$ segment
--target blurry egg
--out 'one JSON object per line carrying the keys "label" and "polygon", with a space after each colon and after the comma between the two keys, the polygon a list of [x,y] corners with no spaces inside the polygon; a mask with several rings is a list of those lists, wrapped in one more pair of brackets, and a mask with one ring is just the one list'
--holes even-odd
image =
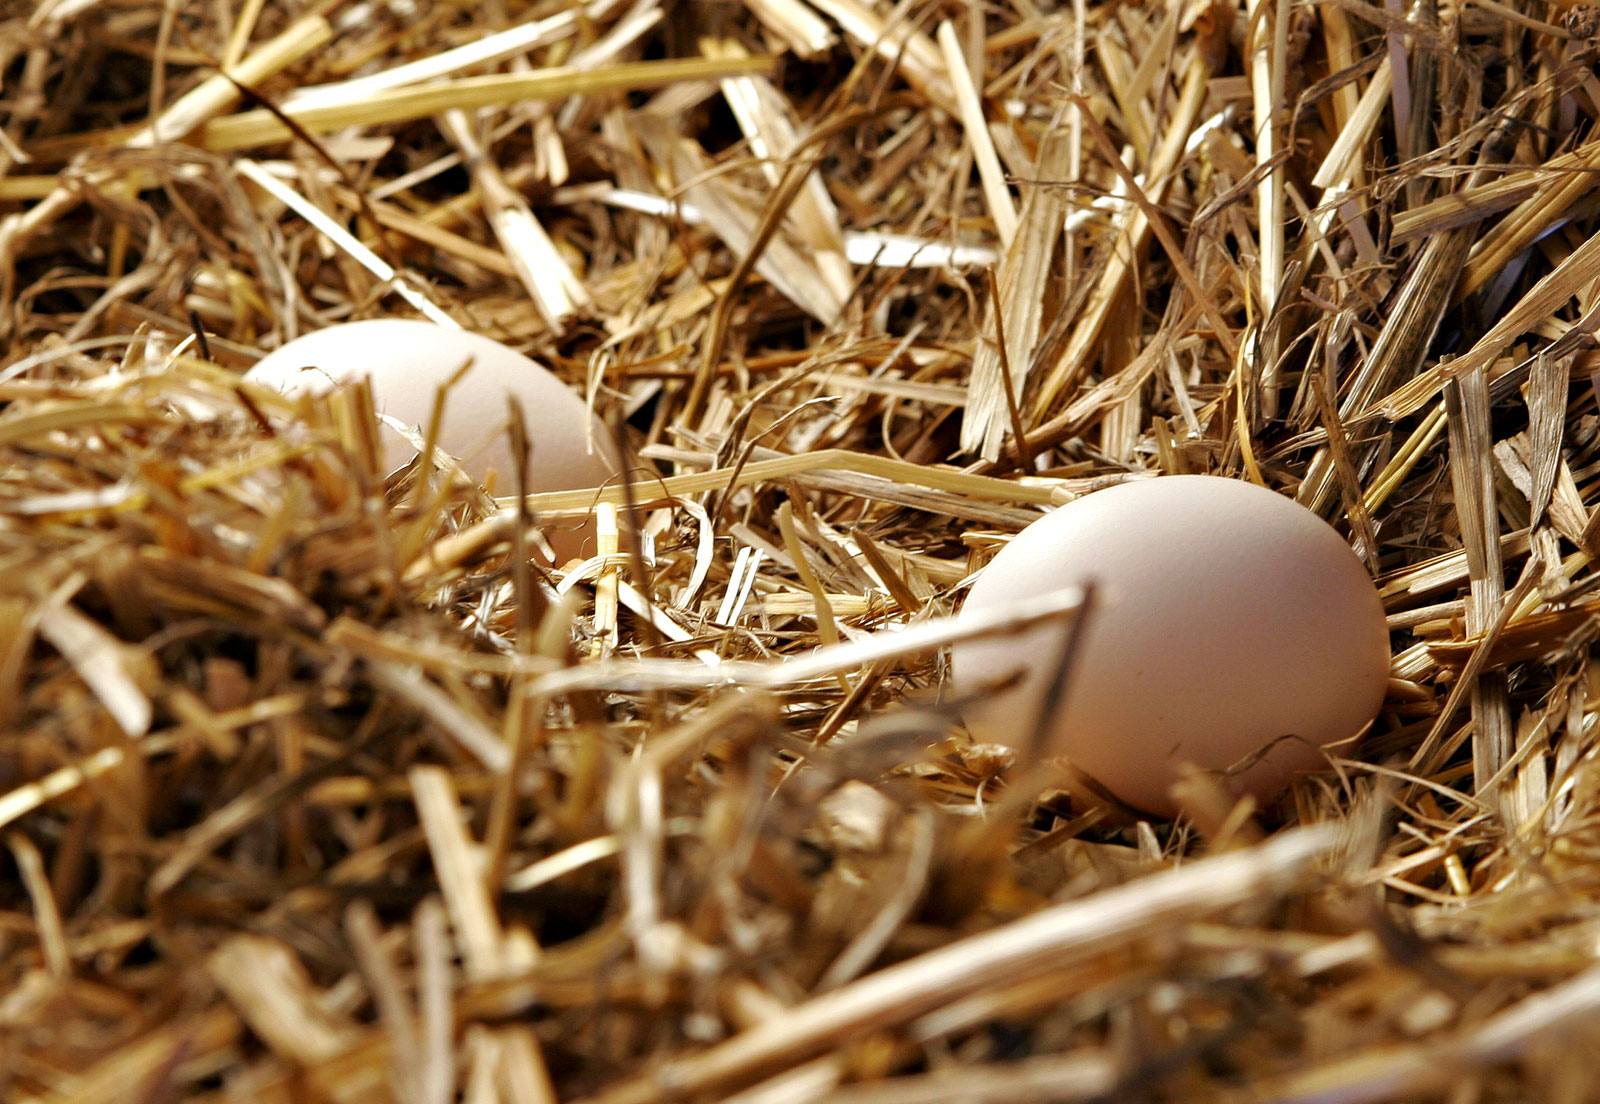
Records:
{"label": "blurry egg", "polygon": [[[515,467],[510,445],[508,396],[515,396],[522,405],[530,442],[528,491],[537,492],[599,487],[619,471],[603,427],[593,419],[579,396],[547,369],[505,345],[478,334],[413,319],[373,319],[332,326],[291,340],[258,361],[244,377],[290,396],[323,393],[344,382],[367,375],[377,410],[424,434],[441,386],[470,361],[470,368],[448,391],[437,445],[460,460],[467,473],[480,481],[495,470],[497,494],[514,493]],[[545,531],[560,559],[594,554],[592,528],[560,521]],[[391,471],[415,457],[415,449],[398,433],[383,425],[384,462]]]}
{"label": "blurry egg", "polygon": [[[1344,540],[1321,519],[1293,501],[1255,484],[1213,476],[1173,476],[1129,482],[1086,495],[1028,526],[994,557],[971,588],[962,618],[1070,585],[1094,583],[1096,597],[1067,675],[1063,701],[1042,727],[1042,755],[1065,757],[1129,805],[1165,817],[1177,811],[1168,791],[1184,761],[1221,773],[1233,791],[1269,799],[1297,773],[1325,765],[1324,746],[1355,736],[1376,717],[1385,696],[1390,656],[1384,609],[1367,572]],[[978,740],[1024,747],[1032,740],[1066,630],[1049,625],[1023,635],[961,641],[952,650],[952,682],[957,693],[972,693],[1019,672],[1021,681],[968,707],[965,720]]]}

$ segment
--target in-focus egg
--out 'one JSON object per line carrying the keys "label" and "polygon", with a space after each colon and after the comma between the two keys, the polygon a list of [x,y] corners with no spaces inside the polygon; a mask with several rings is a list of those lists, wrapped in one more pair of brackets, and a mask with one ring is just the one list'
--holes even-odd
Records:
{"label": "in-focus egg", "polygon": [[[1043,724],[1042,755],[1065,757],[1131,806],[1166,817],[1177,811],[1168,791],[1184,761],[1222,774],[1233,791],[1269,798],[1298,773],[1325,765],[1324,746],[1355,736],[1376,717],[1385,696],[1390,656],[1383,605],[1362,563],[1332,527],[1294,501],[1252,483],[1211,476],[1172,476],[1129,482],[1086,495],[1028,526],[994,557],[971,588],[962,619],[1073,584],[1094,583],[1096,596],[1066,680],[1064,701]],[[1015,636],[962,641],[952,649],[952,682],[957,693],[970,693],[1020,671],[1021,680],[1007,691],[980,699],[965,714],[969,729],[979,741],[1027,746],[1066,630],[1055,625]]]}
{"label": "in-focus egg", "polygon": [[[368,376],[377,411],[424,433],[441,387],[470,361],[470,369],[448,390],[438,445],[461,461],[467,473],[482,481],[494,469],[497,494],[514,493],[515,467],[510,445],[508,396],[516,396],[522,406],[530,440],[528,491],[537,492],[599,487],[619,471],[604,429],[594,421],[580,397],[547,369],[505,345],[481,335],[416,319],[374,319],[336,325],[292,339],[260,360],[244,377],[289,395],[319,394],[358,377]],[[563,521],[546,530],[560,560],[593,553],[592,529]],[[384,426],[385,462],[391,470],[409,461],[416,453],[401,435]]]}

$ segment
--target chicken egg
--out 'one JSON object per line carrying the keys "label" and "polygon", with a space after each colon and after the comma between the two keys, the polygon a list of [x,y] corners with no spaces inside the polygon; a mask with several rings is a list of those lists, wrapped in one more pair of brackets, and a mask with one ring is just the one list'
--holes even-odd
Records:
{"label": "chicken egg", "polygon": [[[1255,484],[1213,476],[1172,476],[1127,482],[1083,496],[1030,525],[994,556],[972,587],[960,615],[964,619],[1071,585],[1093,584],[1095,596],[1067,671],[1063,696],[1050,718],[1038,717],[1069,630],[1055,624],[1019,635],[962,640],[952,649],[952,686],[959,694],[978,694],[964,718],[978,740],[1028,748],[1038,732],[1040,754],[1065,757],[1130,806],[1165,817],[1177,812],[1169,790],[1185,761],[1219,773],[1233,792],[1271,798],[1297,774],[1326,764],[1326,746],[1359,735],[1376,716],[1385,697],[1391,656],[1383,606],[1366,569],[1344,540],[1320,518],[1291,500]],[[1016,682],[990,695],[982,692],[1014,675]]]}
{"label": "chicken egg", "polygon": [[[493,469],[499,494],[514,491],[515,465],[510,443],[508,398],[515,396],[522,405],[530,442],[527,490],[532,493],[598,487],[615,477],[619,467],[604,430],[566,383],[529,358],[488,337],[416,319],[372,319],[331,326],[291,340],[258,361],[244,377],[290,396],[324,393],[357,377],[368,376],[376,410],[424,434],[442,386],[470,362],[467,372],[447,391],[437,445],[460,460],[468,474],[482,482]],[[594,554],[593,528],[560,521],[545,530],[559,560]],[[415,457],[413,445],[387,425],[380,425],[386,466],[392,471]]]}

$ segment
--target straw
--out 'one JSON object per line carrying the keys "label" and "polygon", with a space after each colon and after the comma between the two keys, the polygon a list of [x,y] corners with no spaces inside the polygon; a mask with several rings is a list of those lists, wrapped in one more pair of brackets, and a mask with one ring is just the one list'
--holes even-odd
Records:
{"label": "straw", "polygon": [[[7,1101],[379,1104],[731,1101],[747,1104],[1184,1100],[1201,1104],[1432,1099],[1502,1104],[1586,1098],[1594,1011],[1600,572],[1600,217],[1593,21],[1581,6],[1220,3],[930,5],[903,0],[474,4],[43,2],[0,27],[0,855],[0,1039]],[[1237,798],[1224,775],[1178,774],[1175,821],[1153,819],[1018,725],[1013,747],[974,742],[949,677],[951,649],[979,640],[1049,666],[1033,633],[1090,643],[1117,595],[1041,576],[1014,605],[966,609],[969,590],[1028,525],[1129,482],[1185,473],[1251,481],[1317,512],[1369,573],[1392,638],[1387,692],[1372,725],[1276,792]],[[577,393],[627,465],[602,486],[476,487],[443,452],[390,473],[377,460],[388,432],[425,447],[440,429],[389,418],[379,350],[373,382],[294,402],[240,377],[267,350],[320,326],[406,316],[481,333],[529,355]],[[1154,686],[1192,636],[1164,621],[1140,676]],[[552,565],[532,551],[591,526],[596,554]],[[524,406],[514,421],[537,469],[547,411]]]}

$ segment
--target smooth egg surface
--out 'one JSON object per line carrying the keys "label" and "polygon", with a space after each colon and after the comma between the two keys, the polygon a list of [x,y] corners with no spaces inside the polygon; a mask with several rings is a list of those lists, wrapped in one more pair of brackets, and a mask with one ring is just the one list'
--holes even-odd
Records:
{"label": "smooth egg surface", "polygon": [[[340,324],[297,337],[265,356],[244,377],[290,396],[324,393],[347,381],[368,376],[377,411],[424,433],[442,386],[470,361],[469,369],[447,392],[438,445],[461,461],[468,474],[482,482],[493,469],[498,494],[514,493],[515,467],[510,445],[508,397],[515,396],[521,403],[530,438],[528,490],[535,493],[601,486],[616,475],[619,466],[602,427],[592,418],[581,398],[556,376],[531,359],[488,337],[416,319],[375,319]],[[594,553],[591,528],[560,522],[547,532],[560,558]],[[382,426],[386,465],[392,470],[415,457],[415,449],[390,427]]]}
{"label": "smooth egg surface", "polygon": [[1049,719],[1037,716],[1069,627],[1052,625],[1017,636],[962,641],[952,649],[952,686],[958,694],[974,693],[1020,672],[1020,682],[967,708],[965,718],[975,739],[1027,748],[1039,732],[1041,754],[1065,757],[1134,808],[1168,817],[1177,809],[1168,791],[1184,761],[1221,773],[1233,792],[1270,798],[1297,773],[1326,765],[1325,746],[1357,735],[1375,718],[1384,699],[1391,659],[1382,601],[1364,567],[1338,532],[1294,501],[1252,483],[1212,476],[1168,476],[1125,483],[1078,498],[1027,527],[996,555],[972,587],[961,616],[1021,603],[1035,595],[1077,584],[1094,584],[1094,600],[1066,678],[1064,700]]}

